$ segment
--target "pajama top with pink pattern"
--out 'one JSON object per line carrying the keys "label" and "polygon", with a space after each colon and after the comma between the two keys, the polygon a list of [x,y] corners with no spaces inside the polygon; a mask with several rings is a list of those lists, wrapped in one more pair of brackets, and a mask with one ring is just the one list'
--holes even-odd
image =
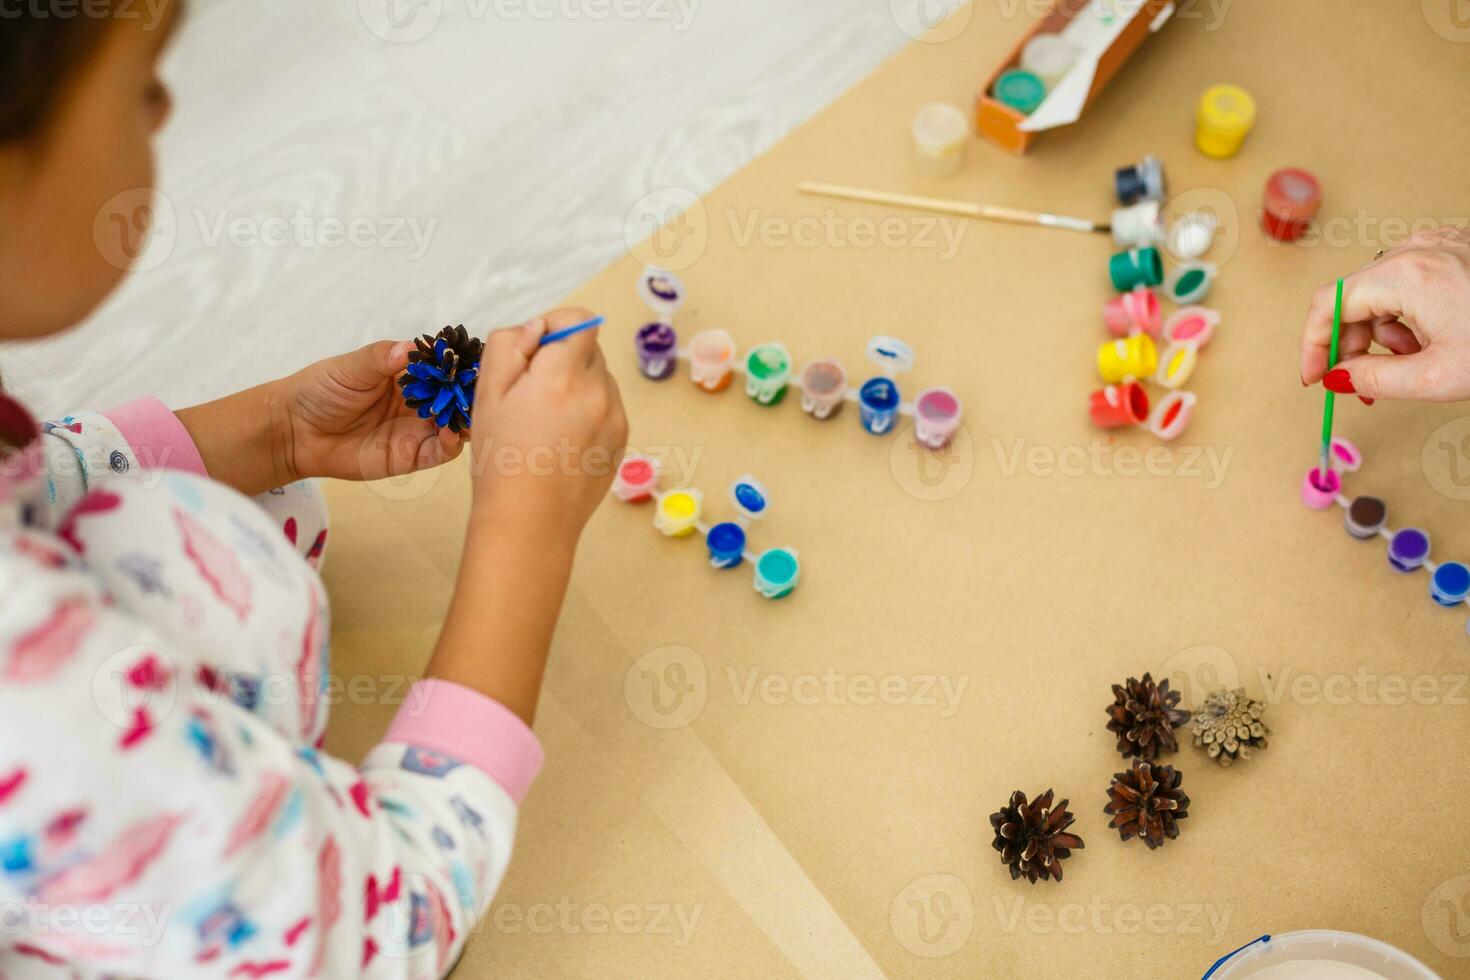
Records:
{"label": "pajama top with pink pattern", "polygon": [[0,980],[37,976],[435,978],[447,973],[506,872],[521,801],[542,764],[541,748],[529,728],[506,708],[474,691],[442,681],[421,681],[409,690],[386,736],[358,768],[319,751],[328,710],[328,603],[318,571],[327,540],[324,506],[313,484],[294,484],[253,500],[207,478],[200,455],[177,418],[152,398],[39,426],[19,404],[0,394],[0,445],[17,447],[0,456]]}

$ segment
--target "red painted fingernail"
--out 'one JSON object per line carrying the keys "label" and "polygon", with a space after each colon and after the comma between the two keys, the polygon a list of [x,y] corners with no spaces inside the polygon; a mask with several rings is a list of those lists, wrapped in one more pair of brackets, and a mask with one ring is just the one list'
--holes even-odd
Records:
{"label": "red painted fingernail", "polygon": [[1370,398],[1362,396],[1359,396],[1360,401],[1365,405],[1370,406],[1375,403],[1375,399]]}
{"label": "red painted fingernail", "polygon": [[1329,371],[1323,379],[1323,385],[1330,391],[1340,394],[1355,394],[1356,390],[1347,370],[1338,368]]}

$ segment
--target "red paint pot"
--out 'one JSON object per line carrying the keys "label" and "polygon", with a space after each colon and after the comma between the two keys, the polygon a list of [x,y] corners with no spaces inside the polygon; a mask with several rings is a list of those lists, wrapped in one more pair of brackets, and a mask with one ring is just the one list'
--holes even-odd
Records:
{"label": "red paint pot", "polygon": [[1319,182],[1310,172],[1297,168],[1287,168],[1274,172],[1266,183],[1263,202],[1262,227],[1274,239],[1284,242],[1294,241],[1301,237],[1320,207],[1322,200],[1322,192]]}
{"label": "red paint pot", "polygon": [[1091,394],[1089,413],[1094,426],[1105,429],[1144,424],[1148,418],[1150,407],[1148,394],[1141,384],[1129,382],[1118,385],[1112,385]]}

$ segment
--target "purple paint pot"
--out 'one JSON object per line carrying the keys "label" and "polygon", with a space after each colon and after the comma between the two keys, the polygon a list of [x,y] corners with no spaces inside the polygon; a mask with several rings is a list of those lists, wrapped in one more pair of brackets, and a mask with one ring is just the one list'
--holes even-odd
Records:
{"label": "purple paint pot", "polygon": [[672,376],[677,360],[677,336],[672,326],[664,323],[655,322],[643,326],[635,335],[635,343],[641,374],[652,380],[662,380]]}

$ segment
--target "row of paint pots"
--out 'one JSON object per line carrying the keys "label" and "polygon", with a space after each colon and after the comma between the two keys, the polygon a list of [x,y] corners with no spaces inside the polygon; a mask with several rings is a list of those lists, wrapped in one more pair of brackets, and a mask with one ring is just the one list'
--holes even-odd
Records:
{"label": "row of paint pots", "polygon": [[1423,567],[1430,569],[1429,594],[1436,603],[1448,607],[1460,606],[1470,595],[1470,566],[1454,561],[1433,564],[1430,559],[1430,535],[1426,530],[1411,527],[1392,532],[1387,529],[1388,506],[1379,497],[1361,496],[1348,502],[1341,494],[1343,484],[1342,473],[1356,472],[1362,464],[1362,455],[1353,443],[1339,437],[1330,443],[1330,467],[1324,477],[1320,467],[1313,467],[1304,478],[1301,490],[1302,501],[1309,509],[1324,510],[1337,503],[1344,507],[1344,527],[1352,537],[1363,541],[1382,536],[1389,541],[1387,560],[1396,571],[1408,573]]}
{"label": "row of paint pots", "polygon": [[[1105,429],[1142,425],[1159,438],[1168,441],[1180,435],[1188,423],[1197,400],[1193,394],[1182,390],[1197,365],[1199,352],[1212,337],[1220,319],[1219,312],[1202,307],[1184,307],[1161,324],[1158,319],[1157,298],[1136,292],[1118,298],[1129,300],[1140,314],[1129,322],[1129,335],[1102,344],[1097,354],[1099,373],[1108,386],[1090,396],[1089,414],[1094,426]],[[1151,407],[1149,394],[1138,379],[1149,379],[1166,390],[1164,396]],[[1161,335],[1167,344],[1161,357],[1153,337]]]}
{"label": "row of paint pots", "polygon": [[[835,359],[823,359],[807,365],[798,373],[787,349],[781,343],[766,343],[751,349],[740,362],[733,337],[725,330],[707,330],[693,336],[686,351],[679,351],[677,333],[669,323],[655,322],[643,326],[634,337],[640,372],[649,380],[664,380],[674,376],[681,355],[689,360],[691,381],[707,392],[720,392],[729,387],[737,370],[745,375],[745,394],[755,403],[767,407],[780,403],[793,385],[800,393],[802,410],[817,420],[834,418],[846,400],[853,399],[845,369]],[[922,390],[913,403],[916,440],[930,449],[942,449],[949,444],[960,425],[963,405],[953,391],[943,386]],[[876,436],[891,432],[905,407],[895,379],[880,375],[864,382],[855,392],[863,428]],[[906,370],[913,358],[905,346],[889,338],[877,338],[869,347],[870,357],[886,369]],[[886,358],[882,351],[895,346],[903,349],[902,356]]]}
{"label": "row of paint pots", "polygon": [[[660,494],[657,488],[657,470],[652,460],[631,455],[619,466],[613,485],[613,494],[626,503],[655,502],[654,526],[664,537],[684,538],[703,532],[712,567],[724,570],[736,568],[746,560],[748,523],[763,517],[769,505],[765,489],[752,477],[743,476],[732,485],[729,495],[739,515],[736,520],[720,522],[706,528],[701,523],[704,505],[703,494],[695,488],[677,488]],[[779,547],[767,550],[752,558],[755,590],[768,599],[780,599],[792,593],[800,579],[799,555],[794,549]]]}

